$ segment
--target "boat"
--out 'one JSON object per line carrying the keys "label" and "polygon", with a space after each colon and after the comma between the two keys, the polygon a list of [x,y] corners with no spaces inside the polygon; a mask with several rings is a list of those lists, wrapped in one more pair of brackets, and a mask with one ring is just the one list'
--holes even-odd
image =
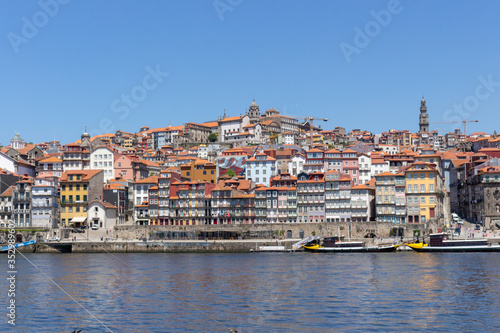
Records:
{"label": "boat", "polygon": [[336,236],[332,236],[334,237],[314,238],[302,246],[306,251],[315,252],[333,253],[336,252],[392,252],[396,250],[399,245],[395,244],[388,245],[372,246],[366,246],[364,242],[360,241],[344,241]]}
{"label": "boat", "polygon": [[488,244],[488,239],[452,239],[450,235],[446,233],[435,233],[429,235],[429,244],[423,242],[411,243],[405,243],[405,245],[418,252],[500,252],[500,244]]}
{"label": "boat", "polygon": [[0,248],[0,252],[3,252],[16,248],[27,246],[35,244],[36,242],[35,240],[31,240],[29,241],[23,242],[10,245],[7,245]]}

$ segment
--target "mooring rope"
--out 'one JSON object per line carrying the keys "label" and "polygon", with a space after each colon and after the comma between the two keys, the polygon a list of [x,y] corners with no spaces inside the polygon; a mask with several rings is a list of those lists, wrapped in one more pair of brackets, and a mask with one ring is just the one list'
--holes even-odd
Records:
{"label": "mooring rope", "polygon": [[36,265],[19,251],[17,248],[14,248],[17,253],[18,253],[33,266],[64,293],[83,309],[92,317],[96,320],[104,327],[110,332],[114,332],[113,331],[91,312],[86,308],[77,300],[67,292],[56,282],[51,278]]}
{"label": "mooring rope", "polygon": [[[222,327],[223,327],[230,332],[238,332],[235,330],[230,328],[226,325],[210,315],[199,308],[191,304],[186,300],[167,289],[162,285],[161,285],[137,269],[125,262],[108,251],[106,249],[102,248],[103,251],[111,256],[126,266],[135,271],[157,286],[161,289],[165,291],[176,299],[184,303],[191,308],[205,316]],[[99,243],[94,242],[89,239],[84,237],[83,239],[92,244],[99,245]]]}

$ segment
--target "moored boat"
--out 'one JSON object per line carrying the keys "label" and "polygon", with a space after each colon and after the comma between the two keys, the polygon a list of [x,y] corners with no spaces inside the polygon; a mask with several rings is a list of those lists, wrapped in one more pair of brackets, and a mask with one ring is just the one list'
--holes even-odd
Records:
{"label": "moored boat", "polygon": [[364,242],[360,241],[344,241],[340,239],[336,236],[332,237],[326,237],[322,239],[318,238],[314,238],[302,246],[306,251],[317,252],[331,253],[336,252],[391,252],[395,251],[398,246],[393,244],[389,245],[371,246],[366,246]]}
{"label": "moored boat", "polygon": [[429,234],[429,245],[423,242],[413,243],[405,243],[405,245],[418,252],[500,252],[500,244],[489,244],[487,239],[449,239],[449,235],[445,233]]}

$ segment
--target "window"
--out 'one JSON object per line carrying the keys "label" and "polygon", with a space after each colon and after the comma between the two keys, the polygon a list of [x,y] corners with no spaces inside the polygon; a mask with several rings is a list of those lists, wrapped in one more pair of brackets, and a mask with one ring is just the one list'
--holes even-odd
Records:
{"label": "window", "polygon": [[434,178],[434,174],[433,173],[429,173],[429,179],[433,179]]}
{"label": "window", "polygon": [[429,184],[429,192],[433,193],[434,191],[434,184]]}
{"label": "window", "polygon": [[422,203],[426,203],[426,197],[422,196],[421,198],[420,196],[420,202]]}
{"label": "window", "polygon": [[425,184],[421,184],[420,187],[420,191],[421,193],[425,193]]}
{"label": "window", "polygon": [[420,173],[420,179],[425,179],[425,174],[424,173]]}
{"label": "window", "polygon": [[206,170],[204,170],[203,173],[203,175],[206,175]]}
{"label": "window", "polygon": [[419,185],[415,184],[413,186],[413,191],[414,193],[418,193],[418,186]]}

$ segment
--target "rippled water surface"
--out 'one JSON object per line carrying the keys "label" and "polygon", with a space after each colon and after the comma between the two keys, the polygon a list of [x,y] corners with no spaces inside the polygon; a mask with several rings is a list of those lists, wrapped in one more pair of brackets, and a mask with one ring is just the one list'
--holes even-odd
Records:
{"label": "rippled water surface", "polygon": [[[419,331],[438,332],[500,332],[500,255],[495,253],[461,253],[425,254],[409,252],[404,253],[364,254],[313,254],[309,253],[243,254],[115,254],[116,258],[107,254],[27,254],[26,256],[113,332],[222,332],[232,329],[242,332],[353,332]],[[93,332],[106,332],[105,327],[66,295],[23,258],[17,255],[17,325],[13,328],[7,324],[4,313],[0,332],[70,332],[74,329],[83,329],[82,333]],[[5,279],[1,281],[2,310],[6,308],[8,286]],[[126,266],[139,270],[143,275]]]}

